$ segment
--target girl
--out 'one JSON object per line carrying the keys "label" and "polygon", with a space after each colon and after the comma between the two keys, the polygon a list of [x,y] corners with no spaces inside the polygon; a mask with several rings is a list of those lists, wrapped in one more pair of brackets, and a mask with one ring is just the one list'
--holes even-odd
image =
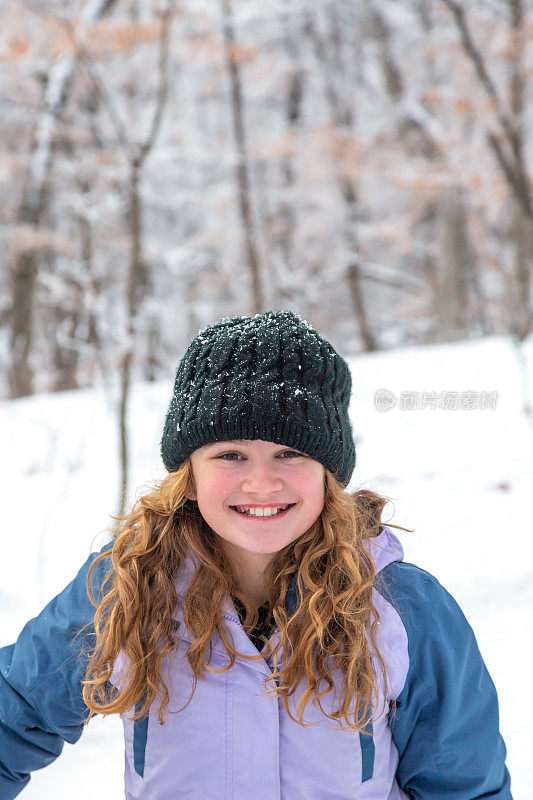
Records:
{"label": "girl", "polygon": [[471,630],[456,602],[431,574],[402,560],[402,546],[390,527],[379,523],[386,500],[370,491],[345,492],[355,464],[355,450],[348,410],[352,381],[347,363],[305,320],[288,310],[226,319],[198,333],[179,365],[160,447],[168,476],[117,522],[112,542],[90,557],[67,588],[26,625],[15,644],[0,650],[0,800],[14,798],[30,780],[30,773],[57,758],[65,741],[75,742],[94,713],[122,715],[125,740],[125,793],[128,800],[317,800],[437,800],[511,799],[504,743],[499,732],[497,695]]}

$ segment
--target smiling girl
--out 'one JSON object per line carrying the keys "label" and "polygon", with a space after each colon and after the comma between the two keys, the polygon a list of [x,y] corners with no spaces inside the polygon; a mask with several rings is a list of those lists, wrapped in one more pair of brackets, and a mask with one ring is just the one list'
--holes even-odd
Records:
{"label": "smiling girl", "polygon": [[16,643],[0,650],[0,800],[16,797],[33,772],[57,758],[65,741],[75,742],[94,714],[120,714],[124,727],[126,800],[327,800],[481,800],[512,800],[504,746],[499,730],[497,695],[469,625],[455,601],[431,574],[403,560],[402,543],[380,517],[387,500],[369,490],[346,491],[356,460],[350,418],[351,375],[346,361],[306,321],[289,310],[227,319],[197,333],[179,364],[160,448],[168,475],[116,522],[111,543],[90,556],[71,583],[25,626]]}
{"label": "smiling girl", "polygon": [[203,446],[190,456],[196,491],[189,496],[197,502],[202,518],[222,538],[220,543],[238,574],[242,592],[258,607],[269,599],[262,579],[273,554],[285,548],[313,525],[320,515],[324,505],[325,493],[325,470],[322,464],[303,453],[270,442],[237,440],[232,442],[219,442]]}

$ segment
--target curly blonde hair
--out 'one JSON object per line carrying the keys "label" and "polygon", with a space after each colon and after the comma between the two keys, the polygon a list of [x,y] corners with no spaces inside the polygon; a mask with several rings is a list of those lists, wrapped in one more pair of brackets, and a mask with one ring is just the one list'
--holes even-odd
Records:
{"label": "curly blonde hair", "polygon": [[[92,563],[87,579],[87,592],[94,607],[94,641],[83,682],[83,700],[90,711],[86,724],[94,714],[120,714],[135,709],[134,719],[145,715],[157,696],[159,700],[158,720],[163,724],[170,695],[160,673],[163,659],[177,650],[172,615],[181,601],[184,621],[193,636],[186,655],[194,677],[193,696],[198,679],[208,672],[223,672],[233,667],[236,656],[245,659],[273,658],[274,671],[263,679],[268,693],[282,698],[289,717],[303,726],[303,712],[310,699],[331,719],[337,719],[342,727],[363,732],[372,714],[372,696],[379,699],[378,680],[372,657],[373,652],[383,678],[384,694],[387,686],[386,668],[375,639],[380,616],[373,602],[374,564],[362,542],[377,535],[386,498],[364,488],[348,494],[328,469],[325,473],[325,502],[320,516],[306,532],[275,554],[268,566],[263,580],[280,638],[274,650],[269,640],[266,653],[251,656],[239,653],[228,636],[221,605],[228,596],[236,597],[246,608],[245,631],[257,624],[257,609],[239,588],[232,567],[218,537],[203,519],[196,504],[187,498],[195,490],[190,458],[156,485],[154,489],[137,500],[129,514],[115,518],[112,548],[100,553]],[[339,707],[332,715],[325,713],[319,699],[335,687],[329,672],[338,667],[343,673]],[[206,661],[206,651],[216,630],[229,656],[229,666],[215,670]],[[179,596],[174,582],[189,553],[196,555],[197,567],[183,597]],[[96,601],[91,590],[91,572],[99,561],[108,557],[111,561]],[[129,667],[119,686],[109,684],[118,654],[122,653]],[[300,596],[296,610],[289,616],[285,600],[295,574]],[[291,714],[287,701],[302,681],[307,685],[297,708],[298,720]],[[276,655],[282,647],[284,666],[278,669]],[[322,680],[326,680],[327,688],[318,691]],[[347,716],[353,702],[353,721]]]}

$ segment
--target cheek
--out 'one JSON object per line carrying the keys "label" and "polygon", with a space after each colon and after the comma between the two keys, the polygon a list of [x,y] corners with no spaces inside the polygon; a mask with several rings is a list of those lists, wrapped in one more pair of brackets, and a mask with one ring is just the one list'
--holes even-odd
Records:
{"label": "cheek", "polygon": [[317,482],[314,495],[316,499],[316,503],[317,517],[319,513],[320,514],[324,506],[325,501],[326,497],[326,489],[324,483],[324,476],[325,475],[321,474]]}
{"label": "cheek", "polygon": [[314,522],[320,515],[323,509],[325,500],[325,494],[319,490],[314,497],[309,507],[310,514],[313,518],[312,522]]}
{"label": "cheek", "polygon": [[295,480],[292,485],[293,489],[300,497],[305,498],[305,507],[308,515],[317,517],[321,512],[323,508],[325,500],[325,490],[323,477],[315,474],[311,476],[304,476],[299,480]]}
{"label": "cheek", "polygon": [[235,481],[231,479],[229,474],[214,473],[207,476],[205,481],[201,484],[199,494],[209,502],[224,501],[234,488]]}

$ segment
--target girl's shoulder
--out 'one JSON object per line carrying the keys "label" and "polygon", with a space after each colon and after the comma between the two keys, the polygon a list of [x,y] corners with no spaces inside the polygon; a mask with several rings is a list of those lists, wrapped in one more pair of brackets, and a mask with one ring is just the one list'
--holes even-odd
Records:
{"label": "girl's shoulder", "polygon": [[466,620],[460,606],[452,595],[433,574],[415,564],[401,560],[389,563],[376,575],[375,588],[396,610],[404,623],[408,624],[411,632],[420,631],[426,632],[439,619],[442,623],[437,627],[442,633],[444,624],[464,624]]}
{"label": "girl's shoulder", "polygon": [[446,612],[454,616],[462,616],[461,609],[450,593],[433,574],[413,563],[405,561],[403,549],[399,539],[387,526],[380,525],[380,535],[371,541],[371,554],[374,560],[376,571],[374,586],[377,592],[394,607],[402,619],[411,625],[426,626],[432,618]]}
{"label": "girl's shoulder", "polygon": [[454,671],[457,661],[469,653],[473,664],[480,665],[477,642],[473,631],[460,606],[453,596],[432,573],[413,563],[403,560],[403,551],[398,550],[398,538],[385,526],[376,542],[386,533],[388,557],[382,565],[377,565],[374,586],[379,598],[378,609],[382,615],[385,628],[382,634],[404,652],[405,673],[416,671],[419,677],[426,676],[430,683],[433,679],[428,676],[434,675],[437,661],[442,669],[446,663],[449,670]]}
{"label": "girl's shoulder", "polygon": [[403,561],[392,561],[380,570],[376,575],[375,587],[387,600],[395,605],[399,605],[405,609],[409,606],[433,606],[450,594],[433,574],[413,563]]}
{"label": "girl's shoulder", "polygon": [[400,704],[405,703],[414,691],[413,687],[419,686],[427,698],[436,698],[453,692],[453,687],[464,683],[466,694],[474,691],[476,686],[484,686],[490,695],[494,695],[494,688],[480,652],[474,631],[456,600],[434,575],[413,563],[399,561],[388,564],[378,575],[375,586],[390,611],[385,617],[387,630],[384,639],[393,639],[401,662],[401,679],[397,684],[396,697]]}

